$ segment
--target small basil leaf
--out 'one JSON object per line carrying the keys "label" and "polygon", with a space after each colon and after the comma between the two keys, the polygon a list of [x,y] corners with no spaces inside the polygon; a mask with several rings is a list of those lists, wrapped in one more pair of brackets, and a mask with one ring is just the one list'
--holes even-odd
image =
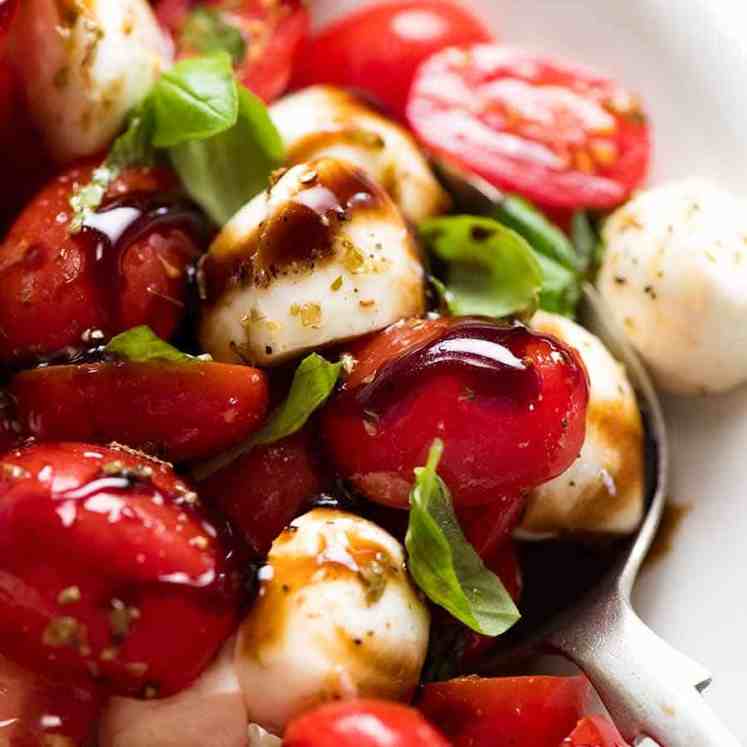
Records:
{"label": "small basil leaf", "polygon": [[541,254],[536,254],[542,270],[543,282],[539,305],[542,309],[571,318],[575,318],[576,308],[581,296],[581,287],[578,274],[569,270],[553,260]]}
{"label": "small basil leaf", "polygon": [[478,216],[460,215],[432,219],[420,225],[420,235],[433,254],[440,260],[447,263],[446,284],[451,295],[449,306],[453,314],[478,314],[499,317],[534,309],[542,283],[541,269],[530,246],[521,236],[492,219]]}
{"label": "small basil leaf", "polygon": [[159,360],[164,361],[185,362],[197,360],[191,356],[180,351],[160,338],[146,325],[133,328],[113,337],[105,347],[105,351],[123,360],[134,362],[149,362]]}
{"label": "small basil leaf", "polygon": [[199,7],[190,13],[184,25],[181,35],[182,45],[201,54],[209,54],[221,51],[228,53],[231,57],[234,65],[241,65],[246,57],[247,44],[240,30],[235,26],[227,22],[219,11],[213,8]]}
{"label": "small basil leaf", "polygon": [[149,95],[153,109],[155,123],[152,142],[155,147],[162,148],[172,147],[188,142],[209,138],[234,126],[239,112],[239,99],[230,56],[223,51],[209,56],[185,59],[163,74]]}
{"label": "small basil leaf", "polygon": [[516,623],[520,615],[513,601],[498,577],[486,568],[474,549],[467,541],[459,525],[448,488],[437,474],[437,469],[443,450],[443,443],[437,439],[431,447],[426,466],[415,470],[416,480],[410,495],[410,518],[405,542],[407,547],[409,571],[416,583],[430,599],[473,630],[486,636],[499,636]]}
{"label": "small basil leaf", "polygon": [[263,427],[248,439],[227,452],[195,468],[192,473],[196,480],[202,480],[226,466],[257,445],[274,443],[299,431],[317,409],[323,405],[331,394],[338,380],[342,367],[342,362],[331,363],[314,352],[305,358],[299,365],[295,373],[287,398],[271,415]]}
{"label": "small basil leaf", "polygon": [[169,150],[171,161],[191,197],[205,210],[215,223],[223,225],[254,196],[267,186],[269,175],[282,164],[284,157],[283,141],[269,116],[266,106],[245,88],[239,86],[239,115],[234,126],[209,139],[183,143]]}
{"label": "small basil leaf", "polygon": [[587,275],[592,274],[601,262],[603,251],[603,244],[596,223],[587,211],[576,211],[572,217],[571,234],[581,266],[581,271]]}
{"label": "small basil leaf", "polygon": [[134,109],[128,117],[125,131],[115,140],[111,147],[105,163],[108,167],[120,170],[133,166],[152,166],[156,160],[156,156],[152,141],[155,122],[153,109],[148,98],[143,103]]}

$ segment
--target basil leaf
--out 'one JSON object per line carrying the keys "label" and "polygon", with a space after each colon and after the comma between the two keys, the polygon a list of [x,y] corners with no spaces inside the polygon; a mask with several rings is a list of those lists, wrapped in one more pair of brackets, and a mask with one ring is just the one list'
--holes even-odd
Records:
{"label": "basil leaf", "polygon": [[443,443],[437,439],[431,447],[426,466],[415,470],[416,480],[410,495],[410,511],[409,524],[405,542],[409,556],[408,565],[410,573],[417,584],[430,599],[473,630],[486,636],[498,636],[510,628],[520,617],[519,612],[499,578],[487,569],[473,547],[467,542],[455,514],[449,490],[436,472],[443,450]]}
{"label": "basil leaf", "polygon": [[592,274],[601,262],[603,253],[603,243],[596,222],[587,211],[576,211],[572,217],[571,234],[581,266],[581,271],[587,275]]}
{"label": "basil leaf", "polygon": [[577,305],[581,297],[581,285],[577,274],[544,255],[538,254],[536,256],[542,269],[543,283],[540,295],[539,304],[542,309],[571,318],[575,317]]}
{"label": "basil leaf", "polygon": [[156,155],[152,142],[154,126],[154,111],[147,100],[132,111],[128,117],[126,130],[113,142],[105,163],[108,167],[121,170],[130,166],[151,166],[155,163]]}
{"label": "basil leaf", "polygon": [[193,357],[180,351],[160,338],[146,325],[133,328],[113,337],[105,347],[105,351],[123,360],[134,362],[150,362],[155,360],[181,362],[194,361]]}
{"label": "basil leaf", "polygon": [[439,259],[447,263],[446,284],[451,295],[448,306],[454,315],[477,314],[499,317],[535,309],[542,282],[542,271],[530,246],[521,236],[492,219],[478,216],[459,215],[432,219],[420,225],[420,235],[433,254]]}
{"label": "basil leaf", "polygon": [[199,7],[190,13],[184,25],[181,35],[182,45],[202,54],[207,54],[223,51],[231,56],[233,64],[237,66],[242,64],[246,56],[247,44],[240,30],[235,26],[225,21],[221,13],[213,8]]}
{"label": "basil leaf", "polygon": [[182,60],[162,75],[149,95],[154,117],[153,146],[160,148],[173,147],[187,142],[209,138],[232,127],[236,123],[239,112],[239,99],[230,56],[223,51],[212,55]]}
{"label": "basil leaf", "polygon": [[316,410],[323,405],[331,394],[338,380],[342,367],[342,362],[331,363],[314,352],[305,358],[299,365],[295,373],[287,398],[271,415],[265,425],[248,439],[227,452],[193,469],[193,477],[198,480],[202,480],[226,466],[255,446],[273,443],[291,435],[300,430]]}
{"label": "basil leaf", "polygon": [[284,155],[283,141],[272,121],[264,104],[245,88],[239,87],[239,112],[236,124],[230,129],[209,139],[182,144],[169,150],[171,161],[189,194],[218,225],[223,225],[254,196],[266,188],[270,174],[283,163]]}

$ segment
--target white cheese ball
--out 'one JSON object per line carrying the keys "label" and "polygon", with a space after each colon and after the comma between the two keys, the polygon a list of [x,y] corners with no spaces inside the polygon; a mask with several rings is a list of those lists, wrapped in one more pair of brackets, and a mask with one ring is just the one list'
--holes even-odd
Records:
{"label": "white cheese ball", "polygon": [[642,421],[635,394],[622,365],[615,360],[600,340],[575,322],[555,314],[538,311],[531,323],[532,329],[551,335],[575,348],[579,352],[589,375],[590,391],[586,425],[586,438],[580,455],[567,471],[531,492],[526,513],[518,533],[520,537],[529,538],[568,533],[597,533],[620,534],[634,532],[643,517],[645,486],[644,463],[644,435]]}
{"label": "white cheese ball", "polygon": [[424,273],[413,238],[400,213],[385,192],[356,167],[347,162],[324,158],[291,168],[268,189],[242,208],[219,234],[202,263],[200,277],[204,300],[200,336],[203,348],[219,361],[273,365],[316,348],[379,330],[400,319],[421,314],[424,308]]}
{"label": "white cheese ball", "polygon": [[714,393],[729,390],[747,379],[747,201],[702,180],[691,179],[662,186],[641,194],[611,216],[604,229],[606,252],[598,281],[599,290],[633,345],[651,370],[658,387],[670,392],[685,395]]}
{"label": "white cheese ball", "polygon": [[270,107],[270,114],[286,145],[290,165],[325,156],[345,159],[362,168],[388,191],[407,219],[415,223],[444,212],[449,208],[450,200],[433,175],[425,158],[413,137],[401,126],[380,114],[354,95],[331,86],[320,85],[304,89],[283,98]]}
{"label": "white cheese ball", "polygon": [[62,163],[102,151],[119,132],[130,109],[142,100],[170,62],[171,50],[147,0],[66,0],[23,0],[19,16],[14,24],[13,54],[23,79],[32,115],[53,156]]}
{"label": "white cheese ball", "polygon": [[99,747],[206,747],[248,747],[250,736],[249,725],[243,695],[239,686],[234,665],[235,638],[231,638],[213,663],[189,688],[168,698],[155,700],[142,700],[118,697],[111,698],[102,715],[99,730]]}
{"label": "white cheese ball", "polygon": [[273,733],[281,734],[289,720],[325,701],[360,697],[407,700],[417,687],[428,644],[430,614],[408,577],[402,545],[380,527],[357,516],[333,510],[316,509],[295,520],[274,542],[266,565],[260,572],[261,585],[258,599],[241,626],[236,647],[236,667],[251,720]]}

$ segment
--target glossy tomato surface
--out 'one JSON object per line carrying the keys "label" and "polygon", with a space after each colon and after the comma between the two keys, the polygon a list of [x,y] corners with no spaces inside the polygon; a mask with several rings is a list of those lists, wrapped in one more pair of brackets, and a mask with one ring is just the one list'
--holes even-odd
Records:
{"label": "glossy tomato surface", "polygon": [[562,743],[562,747],[629,747],[612,722],[604,716],[594,715],[582,719],[572,733]]}
{"label": "glossy tomato surface", "polygon": [[156,7],[159,20],[172,36],[179,57],[187,57],[212,51],[215,34],[238,32],[243,40],[243,52],[235,46],[234,64],[240,81],[266,102],[270,102],[282,94],[287,87],[295,64],[300,61],[300,50],[309,33],[310,15],[304,0],[160,0]]}
{"label": "glossy tomato surface", "polygon": [[491,41],[492,35],[484,25],[463,6],[449,0],[396,0],[372,4],[355,11],[334,22],[315,36],[304,51],[303,64],[298,65],[293,84],[297,88],[324,83],[359,89],[372,96],[398,118],[404,119],[408,95],[416,72],[421,63],[435,53],[449,46]]}
{"label": "glossy tomato surface", "polygon": [[406,509],[415,467],[423,466],[433,440],[440,437],[446,447],[438,471],[451,490],[456,508],[502,503],[508,525],[517,512],[516,496],[564,471],[578,455],[584,438],[588,386],[586,372],[576,352],[551,337],[538,335],[519,325],[507,326],[486,318],[457,318],[401,322],[363,342],[352,352],[358,363],[342,392],[329,402],[322,416],[323,440],[339,473],[371,500]]}
{"label": "glossy tomato surface", "polygon": [[0,0],[0,46],[4,40],[4,36],[8,31],[20,4],[20,0]]}
{"label": "glossy tomato surface", "polygon": [[255,368],[210,362],[175,362],[155,361],[144,363],[123,362],[52,366],[21,372],[11,381],[10,390],[16,402],[16,413],[23,432],[42,440],[74,440],[98,443],[120,442],[173,462],[211,457],[246,438],[261,425],[267,409],[268,389],[265,375]]}
{"label": "glossy tomato surface", "polygon": [[568,62],[509,47],[480,44],[442,51],[420,67],[408,104],[408,121],[427,147],[469,170],[478,173],[499,188],[522,195],[546,208],[575,209],[580,208],[609,209],[625,201],[646,176],[650,155],[650,131],[637,97],[621,86],[593,70]]}
{"label": "glossy tomato surface", "polygon": [[455,747],[549,747],[560,744],[574,728],[584,712],[591,692],[587,681],[581,677],[516,677],[494,678],[466,677],[444,682],[432,683],[425,686],[417,708],[450,739]]}
{"label": "glossy tomato surface", "polygon": [[196,495],[166,465],[124,449],[71,443],[29,446],[6,453],[0,462],[0,551],[4,560],[0,581],[0,651],[35,673],[70,682],[91,676],[103,689],[119,694],[152,697],[170,695],[191,684],[236,626],[240,589],[229,544],[195,504]]}
{"label": "glossy tomato surface", "polygon": [[414,709],[392,702],[369,700],[354,700],[348,702],[327,704],[299,717],[288,726],[283,742],[283,747],[449,747],[449,743]]}
{"label": "glossy tomato surface", "polygon": [[72,210],[69,200],[76,186],[89,183],[96,161],[70,168],[50,182],[25,208],[0,247],[0,329],[0,362],[17,364],[79,350],[94,343],[91,332],[99,333],[99,342],[116,333],[146,323],[162,338],[170,338],[185,315],[191,267],[206,244],[202,222],[192,205],[180,198],[173,173],[156,169],[126,171],[111,187],[103,205],[79,233],[71,233]]}

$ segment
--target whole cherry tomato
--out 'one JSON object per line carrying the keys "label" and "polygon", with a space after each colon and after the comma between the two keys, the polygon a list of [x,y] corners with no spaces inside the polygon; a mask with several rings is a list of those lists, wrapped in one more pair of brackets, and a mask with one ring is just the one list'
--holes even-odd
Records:
{"label": "whole cherry tomato", "polygon": [[476,172],[501,189],[517,192],[544,207],[568,209],[588,208],[609,209],[625,201],[645,177],[650,157],[650,134],[646,119],[635,96],[619,85],[592,70],[561,60],[549,59],[524,50],[500,46],[479,44],[444,50],[423,64],[413,84],[407,110],[409,123],[427,147],[467,169]]}
{"label": "whole cherry tomato", "polygon": [[0,552],[4,561],[0,577],[0,651],[33,672],[69,682],[92,676],[103,688],[114,693],[150,697],[171,695],[189,685],[210,661],[236,625],[240,596],[240,580],[233,566],[232,549],[196,504],[196,495],[166,465],[126,449],[71,443],[29,446],[6,453],[0,462]]}
{"label": "whole cherry tomato", "polygon": [[24,371],[16,375],[9,386],[16,403],[16,413],[23,432],[42,440],[73,440],[97,443],[121,442],[173,462],[211,457],[246,438],[261,425],[267,408],[268,394],[265,374],[254,368],[202,361],[175,362],[156,361],[144,363],[121,362],[55,366]]}
{"label": "whole cherry tomato", "polygon": [[407,509],[414,469],[424,464],[433,439],[441,438],[446,446],[438,471],[452,492],[456,509],[494,503],[515,517],[518,499],[506,499],[552,478],[566,469],[578,455],[584,439],[588,384],[585,370],[576,352],[551,337],[536,334],[520,325],[508,326],[483,317],[401,322],[359,344],[352,352],[358,364],[341,392],[329,402],[321,417],[325,445],[340,474],[371,500]]}
{"label": "whole cherry tomato", "polygon": [[156,9],[159,21],[172,35],[178,56],[186,57],[214,50],[216,44],[231,51],[234,57],[234,66],[241,82],[266,102],[270,102],[282,94],[286,89],[301,48],[309,32],[310,16],[304,0],[168,0],[159,0]]}
{"label": "whole cherry tomato", "polygon": [[435,53],[449,46],[491,41],[493,37],[486,27],[463,6],[449,0],[395,0],[363,7],[334,22],[313,38],[304,52],[304,62],[296,68],[293,86],[298,88],[320,83],[326,83],[359,89],[370,94],[387,107],[394,116],[404,119],[408,94],[417,70],[421,63]]}
{"label": "whole cherry tomato", "polygon": [[629,747],[615,726],[607,717],[597,715],[587,717],[580,721],[572,733],[561,743],[561,747]]}
{"label": "whole cherry tomato", "polygon": [[171,336],[185,315],[190,269],[205,244],[201,220],[193,207],[176,195],[176,178],[171,172],[153,169],[126,171],[111,188],[103,205],[79,233],[71,233],[72,209],[69,202],[76,185],[88,184],[96,163],[73,167],[57,177],[32,200],[14,224],[0,248],[0,362],[18,364],[99,344],[112,334],[146,323],[163,339]]}
{"label": "whole cherry tomato", "polygon": [[392,702],[369,700],[354,700],[345,702],[327,704],[299,717],[288,726],[283,742],[283,747],[449,747],[449,743],[414,709]]}

